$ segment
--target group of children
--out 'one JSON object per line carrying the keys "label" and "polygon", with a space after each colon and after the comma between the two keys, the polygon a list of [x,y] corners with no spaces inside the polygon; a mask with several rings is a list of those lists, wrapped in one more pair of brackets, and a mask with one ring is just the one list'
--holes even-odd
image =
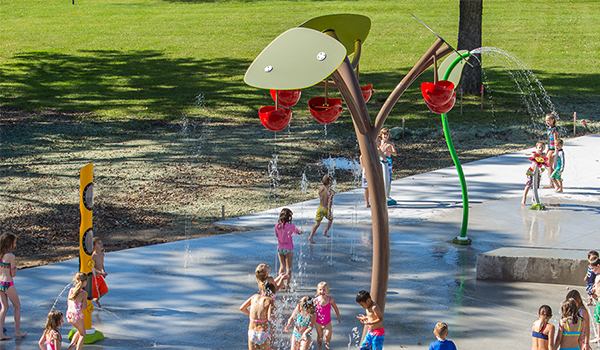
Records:
{"label": "group of children", "polygon": [[[532,161],[531,167],[527,170],[526,174],[528,179],[524,189],[522,200],[522,205],[525,206],[528,192],[534,185],[534,179],[536,166],[542,168],[537,173],[537,187],[541,180],[541,172],[545,169],[541,166],[546,166],[548,169],[550,184],[543,188],[554,188],[557,193],[563,192],[563,183],[562,174],[565,168],[565,157],[563,147],[564,141],[558,138],[557,127],[557,117],[551,113],[546,115],[545,120],[547,130],[548,142],[538,141],[534,152],[525,153],[526,156],[530,156]],[[535,204],[535,197],[532,197],[533,204]]]}
{"label": "group of children", "polygon": [[[573,289],[569,291],[561,305],[561,316],[558,327],[549,323],[553,315],[551,307],[547,305],[543,305],[539,308],[538,315],[538,319],[532,324],[532,350],[554,350],[559,347],[565,350],[576,349],[587,350],[591,349],[590,343],[598,342],[598,338],[592,339],[590,330],[591,326],[590,315],[579,292]],[[588,306],[593,305],[600,295],[600,259],[597,251],[590,251],[588,254],[588,267],[586,275],[583,280],[586,282],[586,291],[588,295]],[[600,303],[596,302],[596,306],[594,312],[594,319],[596,323],[597,330],[596,335],[600,334]]]}
{"label": "group of children", "polygon": [[[76,330],[71,340],[68,350],[75,349],[79,350],[83,347],[86,335],[83,310],[87,308],[88,294],[86,290],[88,283],[88,275],[83,272],[77,272],[74,277],[73,282],[73,287],[69,290],[67,304],[66,319]],[[98,237],[93,238],[93,247],[92,260],[94,261],[93,270],[93,278],[92,299],[100,308],[101,306],[99,299],[109,291],[104,280],[107,275],[104,266],[104,250],[102,242]],[[59,329],[64,323],[63,313],[59,310],[52,310],[48,313],[45,329],[38,343],[41,350],[61,350],[62,338]],[[16,306],[15,308],[15,325],[16,323]]]}

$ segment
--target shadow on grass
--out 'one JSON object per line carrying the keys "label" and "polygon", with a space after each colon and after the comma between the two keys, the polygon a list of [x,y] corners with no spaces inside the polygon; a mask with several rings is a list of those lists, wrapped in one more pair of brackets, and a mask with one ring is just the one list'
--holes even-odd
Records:
{"label": "shadow on grass", "polygon": [[156,115],[168,118],[179,115],[187,108],[194,105],[198,96],[218,105],[225,101],[229,104],[246,105],[249,100],[256,99],[251,88],[242,82],[242,77],[251,62],[246,60],[223,58],[212,60],[199,60],[191,58],[170,58],[161,52],[152,50],[140,51],[120,51],[95,50],[83,51],[77,55],[43,52],[27,52],[15,56],[2,68],[3,106],[9,109],[42,110],[49,108],[64,111],[97,111],[119,109],[130,115]]}

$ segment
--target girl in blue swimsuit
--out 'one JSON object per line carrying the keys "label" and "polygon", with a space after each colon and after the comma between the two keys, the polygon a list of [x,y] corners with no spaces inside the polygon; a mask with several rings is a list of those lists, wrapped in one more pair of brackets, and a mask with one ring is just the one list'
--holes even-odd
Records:
{"label": "girl in blue swimsuit", "polygon": [[578,350],[582,349],[583,343],[583,322],[578,313],[577,302],[571,298],[561,304],[562,317],[557,333],[557,337],[555,343],[555,347],[559,346],[563,350]]}
{"label": "girl in blue swimsuit", "polygon": [[547,305],[543,305],[539,308],[538,315],[539,319],[533,323],[532,330],[532,350],[553,350],[554,346],[554,339],[555,329],[554,325],[550,324],[549,322],[552,317],[552,309]]}
{"label": "girl in blue swimsuit", "polygon": [[291,338],[291,350],[309,350],[312,340],[312,331],[316,318],[314,300],[309,295],[301,298],[289,319],[284,330],[287,333],[294,322],[293,334]]}

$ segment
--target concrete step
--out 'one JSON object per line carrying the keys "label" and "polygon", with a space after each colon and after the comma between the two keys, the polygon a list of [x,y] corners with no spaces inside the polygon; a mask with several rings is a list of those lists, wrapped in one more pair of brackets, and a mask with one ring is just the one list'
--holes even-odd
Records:
{"label": "concrete step", "polygon": [[476,272],[476,278],[482,280],[494,280],[528,282],[576,285],[580,286],[585,285],[584,278],[587,271],[587,250],[549,248],[517,247],[504,247],[477,255]]}

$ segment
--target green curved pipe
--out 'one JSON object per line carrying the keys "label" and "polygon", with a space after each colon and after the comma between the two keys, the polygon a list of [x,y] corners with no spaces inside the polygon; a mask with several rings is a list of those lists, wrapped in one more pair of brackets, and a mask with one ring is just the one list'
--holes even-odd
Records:
{"label": "green curved pipe", "polygon": [[[450,153],[458,173],[461,185],[463,205],[463,216],[461,232],[460,236],[453,239],[453,243],[463,245],[467,245],[471,243],[471,239],[467,238],[466,235],[468,223],[469,210],[468,197],[466,182],[462,167],[454,148],[449,129],[447,117],[446,113],[442,113],[441,116],[444,133]],[[447,79],[452,71],[461,60],[466,57],[470,57],[470,53],[465,53],[465,55],[457,57],[448,68],[443,77],[443,81]]]}

